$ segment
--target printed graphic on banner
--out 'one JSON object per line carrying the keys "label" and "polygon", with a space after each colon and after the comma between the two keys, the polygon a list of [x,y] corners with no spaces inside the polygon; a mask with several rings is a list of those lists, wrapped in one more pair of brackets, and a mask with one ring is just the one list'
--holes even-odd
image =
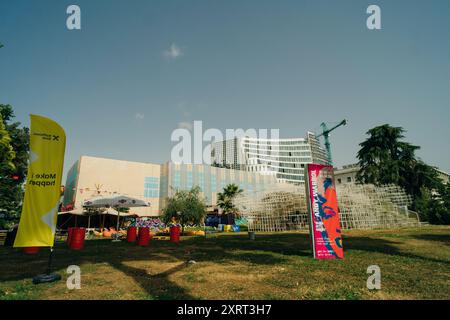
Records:
{"label": "printed graphic on banner", "polygon": [[315,164],[308,164],[307,169],[307,177],[308,181],[307,196],[309,200],[310,224],[311,236],[313,247],[314,258],[320,259],[335,258],[344,258],[342,242],[342,238],[340,222],[338,210],[337,196],[334,182],[333,167],[331,166]]}
{"label": "printed graphic on banner", "polygon": [[30,157],[23,206],[17,235],[14,243],[14,247],[52,247],[54,242],[54,234],[55,232],[59,201],[61,193],[61,182],[63,167],[66,137],[64,131],[57,123],[50,119],[35,115],[31,115],[30,138]]}

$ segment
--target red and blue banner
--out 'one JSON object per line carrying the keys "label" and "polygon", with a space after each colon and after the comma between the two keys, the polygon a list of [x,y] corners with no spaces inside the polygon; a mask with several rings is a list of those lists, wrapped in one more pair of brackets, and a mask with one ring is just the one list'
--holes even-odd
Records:
{"label": "red and blue banner", "polygon": [[328,165],[312,164],[307,164],[307,197],[309,201],[310,229],[314,258],[319,259],[340,258],[344,257],[342,242],[342,236],[339,216],[336,190],[334,180],[333,167]]}

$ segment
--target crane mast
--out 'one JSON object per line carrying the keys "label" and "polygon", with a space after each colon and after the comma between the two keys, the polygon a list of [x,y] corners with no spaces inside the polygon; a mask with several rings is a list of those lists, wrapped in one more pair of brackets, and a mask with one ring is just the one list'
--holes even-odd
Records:
{"label": "crane mast", "polygon": [[317,136],[317,138],[321,137],[322,135],[324,138],[324,142],[326,150],[328,161],[331,166],[333,164],[332,159],[331,150],[331,146],[329,137],[331,132],[339,127],[347,124],[347,122],[344,118],[341,122],[334,126],[330,128],[329,129],[327,125],[325,122],[321,123],[322,133]]}

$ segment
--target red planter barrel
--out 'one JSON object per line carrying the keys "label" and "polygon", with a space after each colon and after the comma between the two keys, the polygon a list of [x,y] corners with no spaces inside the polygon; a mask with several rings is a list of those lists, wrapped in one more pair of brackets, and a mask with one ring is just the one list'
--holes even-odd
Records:
{"label": "red planter barrel", "polygon": [[127,229],[127,242],[136,242],[137,236],[137,227],[133,226],[132,226]]}
{"label": "red planter barrel", "polygon": [[170,242],[177,243],[179,243],[180,239],[180,226],[171,226],[170,229]]}
{"label": "red planter barrel", "polygon": [[71,238],[73,233],[73,229],[76,229],[72,227],[70,227],[69,229],[68,227],[68,230],[67,243],[70,248]]}
{"label": "red planter barrel", "polygon": [[70,241],[70,249],[75,250],[81,250],[84,248],[85,236],[85,228],[74,228],[72,232],[71,238]]}
{"label": "red planter barrel", "polygon": [[150,229],[148,228],[139,228],[139,232],[138,243],[139,246],[148,246],[150,241]]}
{"label": "red planter barrel", "polygon": [[23,252],[27,254],[35,254],[39,252],[40,251],[40,247],[23,247]]}

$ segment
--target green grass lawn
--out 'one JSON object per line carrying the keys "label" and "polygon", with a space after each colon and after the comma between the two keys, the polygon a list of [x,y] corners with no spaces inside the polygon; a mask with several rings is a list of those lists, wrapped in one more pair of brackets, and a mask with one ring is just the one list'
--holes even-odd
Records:
{"label": "green grass lawn", "polygon": [[[197,237],[183,238],[179,246],[166,241],[153,241],[149,247],[140,247],[125,242],[113,243],[109,240],[99,240],[87,241],[85,249],[81,252],[69,251],[64,243],[58,243],[55,248],[54,267],[63,277],[62,281],[50,284],[32,285],[31,278],[46,269],[48,250],[44,250],[36,255],[27,255],[16,249],[0,247],[0,299],[450,299],[450,227],[430,227],[414,229],[348,231],[344,233],[345,260],[314,260],[310,252],[308,233],[289,233],[257,234],[254,241],[248,240],[246,233],[223,234],[209,238]],[[66,286],[66,268],[70,265],[80,265],[81,273],[81,290],[69,290]],[[366,271],[369,265],[378,265],[381,269],[381,290],[367,290],[366,283],[368,275]],[[190,260],[196,260],[194,264],[186,263]]]}

